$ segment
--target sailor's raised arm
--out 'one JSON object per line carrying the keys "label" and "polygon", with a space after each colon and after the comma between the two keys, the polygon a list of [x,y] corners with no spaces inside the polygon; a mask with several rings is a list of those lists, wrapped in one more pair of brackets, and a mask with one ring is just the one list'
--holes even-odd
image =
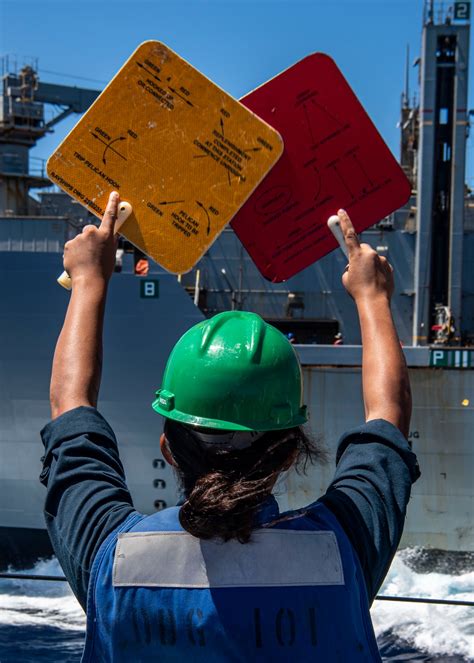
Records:
{"label": "sailor's raised arm", "polygon": [[347,213],[343,210],[339,210],[338,214],[349,255],[349,263],[342,277],[343,285],[354,300],[357,307],[360,322],[363,350],[362,372],[363,392],[366,420],[383,419],[395,425],[406,437],[408,434],[412,408],[410,384],[405,360],[391,313],[390,302],[394,287],[393,270],[386,258],[379,256],[375,250],[367,244],[361,244]]}
{"label": "sailor's raised arm", "polygon": [[83,232],[65,245],[64,266],[72,280],[72,293],[63,327],[58,340],[53,363],[50,392],[52,419],[43,429],[41,434],[45,450],[40,480],[47,489],[44,508],[45,521],[53,548],[74,593],[85,610],[92,565],[98,550],[109,534],[123,524],[129,517],[136,518],[120,458],[114,433],[110,426],[96,409],[101,376],[102,358],[102,329],[108,281],[114,269],[115,247],[114,226],[119,198],[117,194],[111,194],[101,227],[86,226]]}
{"label": "sailor's raised arm", "polygon": [[117,218],[119,194],[112,191],[100,228],[90,224],[84,228],[83,232],[64,246],[64,268],[72,279],[73,288],[63,327],[57,343],[53,363],[50,390],[51,413],[53,419],[69,410],[81,406],[96,406],[100,385],[102,362],[102,330],[108,282],[113,272],[115,262],[116,240],[114,233],[114,225]]}

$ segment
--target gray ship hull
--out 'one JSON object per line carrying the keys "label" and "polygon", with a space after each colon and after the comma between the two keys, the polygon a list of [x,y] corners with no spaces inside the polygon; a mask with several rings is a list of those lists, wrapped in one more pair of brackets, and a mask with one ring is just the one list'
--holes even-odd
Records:
{"label": "gray ship hull", "polygon": [[[0,319],[0,528],[0,562],[19,564],[49,553],[42,512],[44,489],[39,482],[42,448],[39,432],[49,418],[49,377],[54,347],[69,297],[54,281],[61,267],[58,253],[3,253],[0,269],[0,293],[2,304]],[[99,408],[114,428],[136,509],[146,513],[175,504],[178,494],[173,472],[164,463],[158,449],[162,422],[150,406],[169,352],[179,335],[204,316],[174,277],[159,270],[145,279],[158,282],[159,297],[147,299],[140,297],[142,279],[130,273],[116,274],[111,282],[104,341],[104,374]],[[474,551],[474,531],[471,518],[473,497],[472,474],[473,459],[472,434],[474,419],[472,404],[474,374],[471,370],[429,367],[429,348],[406,348],[414,395],[414,413],[410,440],[419,457],[423,475],[414,488],[402,545],[438,548],[457,551]],[[313,467],[305,478],[291,473],[280,482],[281,508],[295,508],[319,498],[332,478],[335,448],[341,433],[363,423],[359,346],[295,346],[303,363],[306,401],[310,409],[312,433],[321,436],[333,458],[326,467]]]}
{"label": "gray ship hull", "polygon": [[[31,555],[42,554],[49,548],[39,531],[44,529],[42,510],[45,492],[38,479],[41,469],[42,445],[39,432],[49,419],[49,381],[54,348],[70,295],[55,282],[61,268],[60,253],[3,252],[0,263],[0,468],[0,536],[0,563],[14,563]],[[158,270],[149,276],[148,281],[158,282],[159,296],[155,298],[141,298],[141,279],[130,272],[114,275],[109,291],[104,339],[104,367],[100,409],[113,426],[120,443],[120,449],[136,508],[150,513],[162,503],[173,504],[176,498],[176,489],[171,476],[166,475],[165,486],[156,480],[163,475],[158,441],[162,428],[161,418],[152,411],[151,403],[161,378],[168,354],[176,340],[185,330],[204,317],[173,276]]]}
{"label": "gray ship hull", "polygon": [[[421,367],[411,367],[410,374],[414,405],[409,440],[418,457],[422,475],[414,486],[401,545],[423,547],[454,551],[474,551],[474,526],[472,516],[474,506],[472,468],[474,463],[473,451],[474,411],[472,406],[474,393],[474,372],[470,370]],[[311,415],[311,427],[316,434],[320,433],[331,453],[331,461],[326,468],[317,468],[306,477],[289,476],[287,488],[290,508],[296,508],[324,491],[332,477],[334,456],[338,438],[347,430],[358,425],[364,420],[361,387],[361,370],[355,366],[328,366],[304,365],[305,392]],[[417,349],[406,349],[407,361],[419,360]],[[328,348],[337,361],[338,348]]]}

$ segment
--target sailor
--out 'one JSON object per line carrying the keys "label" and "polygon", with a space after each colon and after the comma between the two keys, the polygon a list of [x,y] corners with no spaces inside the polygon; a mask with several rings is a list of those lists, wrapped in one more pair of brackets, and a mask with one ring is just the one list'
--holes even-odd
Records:
{"label": "sailor", "polygon": [[[113,430],[97,409],[102,355],[102,329],[108,281],[113,272],[115,252],[114,224],[117,214],[118,194],[112,193],[100,228],[90,226],[65,246],[64,267],[72,278],[72,294],[54,357],[50,391],[52,420],[42,431],[45,453],[41,480],[47,489],[44,513],[53,546],[70,585],[87,614],[87,634],[83,660],[97,662],[184,661],[286,661],[363,662],[381,661],[368,610],[387,572],[401,536],[412,483],[420,476],[416,460],[407,442],[411,409],[410,387],[405,362],[389,310],[393,281],[391,266],[366,244],[360,244],[346,212],[338,212],[350,257],[342,280],[358,309],[363,345],[362,375],[365,422],[341,436],[337,453],[335,474],[325,494],[302,509],[281,513],[272,492],[276,482],[290,467],[323,457],[302,429],[308,417],[302,398],[301,369],[294,348],[283,335],[255,314],[238,311],[224,312],[191,328],[174,347],[152,407],[166,419],[160,445],[165,459],[174,467],[183,489],[183,503],[148,516],[134,510]],[[335,419],[345,403],[333,402]]]}

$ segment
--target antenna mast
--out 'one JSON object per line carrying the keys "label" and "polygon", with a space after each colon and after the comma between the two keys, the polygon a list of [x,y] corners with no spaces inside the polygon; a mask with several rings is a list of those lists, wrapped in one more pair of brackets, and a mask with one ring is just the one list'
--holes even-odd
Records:
{"label": "antenna mast", "polygon": [[405,77],[405,82],[404,101],[404,105],[406,108],[409,104],[409,70],[410,48],[407,42],[406,50],[406,54]]}

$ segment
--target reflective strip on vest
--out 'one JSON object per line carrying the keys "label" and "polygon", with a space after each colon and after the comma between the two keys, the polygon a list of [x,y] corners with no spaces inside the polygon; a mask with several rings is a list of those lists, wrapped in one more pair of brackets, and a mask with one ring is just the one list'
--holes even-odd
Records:
{"label": "reflective strip on vest", "polygon": [[243,544],[233,540],[224,543],[218,540],[200,540],[185,532],[135,532],[119,534],[113,566],[113,586],[118,587],[132,586],[145,587],[196,588],[251,587],[337,585],[344,585],[344,576],[340,552],[336,536],[332,531],[263,530],[253,531],[251,543]]}

